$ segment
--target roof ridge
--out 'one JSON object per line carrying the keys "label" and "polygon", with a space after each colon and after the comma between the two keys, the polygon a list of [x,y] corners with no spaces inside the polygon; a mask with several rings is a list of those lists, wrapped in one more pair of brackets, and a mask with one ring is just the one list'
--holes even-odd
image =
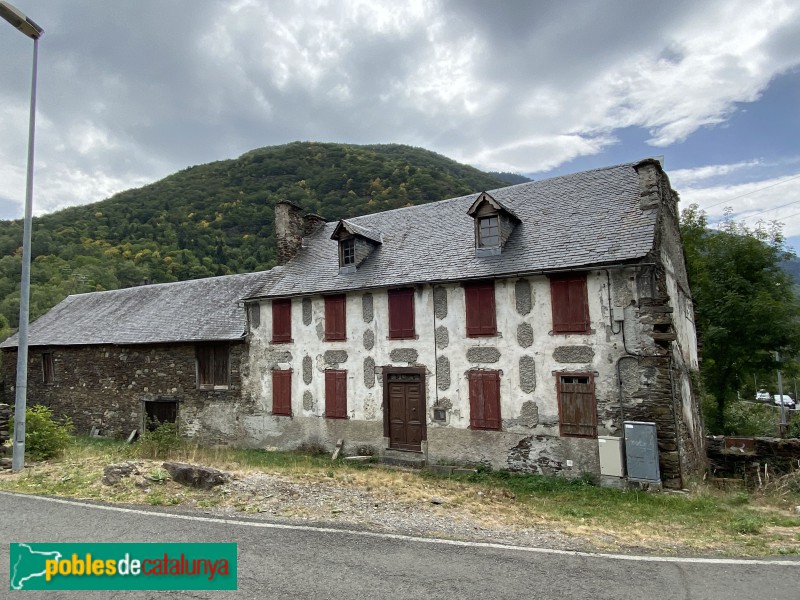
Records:
{"label": "roof ridge", "polygon": [[262,271],[258,271],[250,273],[243,273],[214,276],[168,282],[162,282],[146,284],[106,290],[100,290],[69,295],[64,299],[84,297],[95,294],[109,294],[130,292],[134,290],[152,289],[159,287],[165,287],[187,285],[195,283],[205,282],[227,278],[246,277],[255,277],[272,271],[272,269]]}
{"label": "roof ridge", "polygon": [[[648,159],[647,157],[640,160],[621,163],[614,165],[602,167],[558,175],[542,179],[533,180],[516,184],[495,188],[488,190],[481,190],[460,196],[442,199],[422,204],[401,207],[347,218],[350,222],[357,220],[369,218],[378,215],[386,215],[400,211],[414,209],[463,200],[479,194],[485,192],[491,195],[501,190],[505,191],[526,186],[536,185],[565,178],[569,178],[581,175],[626,167],[632,167]],[[338,223],[339,220],[325,223]]]}

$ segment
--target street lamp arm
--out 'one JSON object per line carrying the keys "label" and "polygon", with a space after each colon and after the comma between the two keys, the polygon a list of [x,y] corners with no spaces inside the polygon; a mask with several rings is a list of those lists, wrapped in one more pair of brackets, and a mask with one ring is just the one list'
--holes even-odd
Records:
{"label": "street lamp arm", "polygon": [[0,1],[0,16],[7,21],[13,26],[27,36],[35,40],[42,36],[44,32],[42,28],[18,9],[6,1]]}

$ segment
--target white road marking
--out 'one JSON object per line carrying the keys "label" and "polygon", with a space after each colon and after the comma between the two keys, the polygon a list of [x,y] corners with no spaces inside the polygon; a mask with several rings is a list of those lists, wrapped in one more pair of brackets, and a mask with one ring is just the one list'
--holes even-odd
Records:
{"label": "white road marking", "polygon": [[532,547],[486,542],[475,542],[422,537],[409,535],[343,529],[306,525],[294,525],[200,516],[187,515],[128,508],[110,505],[88,503],[70,500],[0,491],[0,495],[4,495],[72,506],[153,517],[159,517],[172,519],[259,528],[357,536],[419,543],[506,550],[533,553],[607,559],[637,562],[716,564],[721,565],[766,565],[790,567],[800,567],[800,561],[789,559],[781,560],[654,556],[599,553]]}

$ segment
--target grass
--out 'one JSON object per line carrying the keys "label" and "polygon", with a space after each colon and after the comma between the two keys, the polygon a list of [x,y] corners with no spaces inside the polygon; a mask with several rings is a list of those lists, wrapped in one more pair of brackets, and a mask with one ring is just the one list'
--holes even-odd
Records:
{"label": "grass", "polygon": [[[444,517],[468,520],[480,528],[553,530],[583,538],[601,549],[640,548],[656,552],[713,552],[729,555],[800,554],[800,516],[793,512],[800,501],[796,488],[781,487],[781,493],[725,491],[698,484],[688,494],[627,491],[598,487],[585,479],[570,480],[543,476],[493,472],[448,476],[373,467],[331,460],[327,455],[232,448],[201,448],[183,443],[166,451],[170,459],[216,467],[233,472],[239,479],[262,472],[296,484],[309,484],[330,494],[345,486],[361,490],[378,504],[399,504],[405,510],[435,510]],[[172,482],[158,460],[141,457],[140,447],[102,438],[76,438],[62,458],[33,465],[20,474],[0,475],[0,489],[114,502],[260,512],[277,498],[254,498],[217,488],[207,492],[184,487]],[[124,479],[114,487],[100,484],[104,465],[127,460],[138,461],[140,477]],[[293,518],[337,518],[332,509],[296,505],[289,498],[272,513]],[[443,497],[445,504],[431,508],[430,497]]]}

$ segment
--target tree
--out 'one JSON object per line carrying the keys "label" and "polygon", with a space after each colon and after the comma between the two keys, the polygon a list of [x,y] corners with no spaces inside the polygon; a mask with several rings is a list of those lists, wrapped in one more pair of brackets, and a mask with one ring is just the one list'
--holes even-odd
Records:
{"label": "tree", "polygon": [[781,269],[780,264],[794,255],[785,249],[779,223],[759,224],[754,230],[734,221],[728,212],[717,230],[708,230],[706,214],[694,204],[682,212],[681,228],[694,304],[702,358],[701,375],[707,391],[715,397],[714,412],[707,421],[712,433],[726,433],[725,406],[735,395],[740,377],[777,368],[773,351],[780,350],[786,358],[795,356],[800,348],[800,303],[794,295],[790,276]]}

